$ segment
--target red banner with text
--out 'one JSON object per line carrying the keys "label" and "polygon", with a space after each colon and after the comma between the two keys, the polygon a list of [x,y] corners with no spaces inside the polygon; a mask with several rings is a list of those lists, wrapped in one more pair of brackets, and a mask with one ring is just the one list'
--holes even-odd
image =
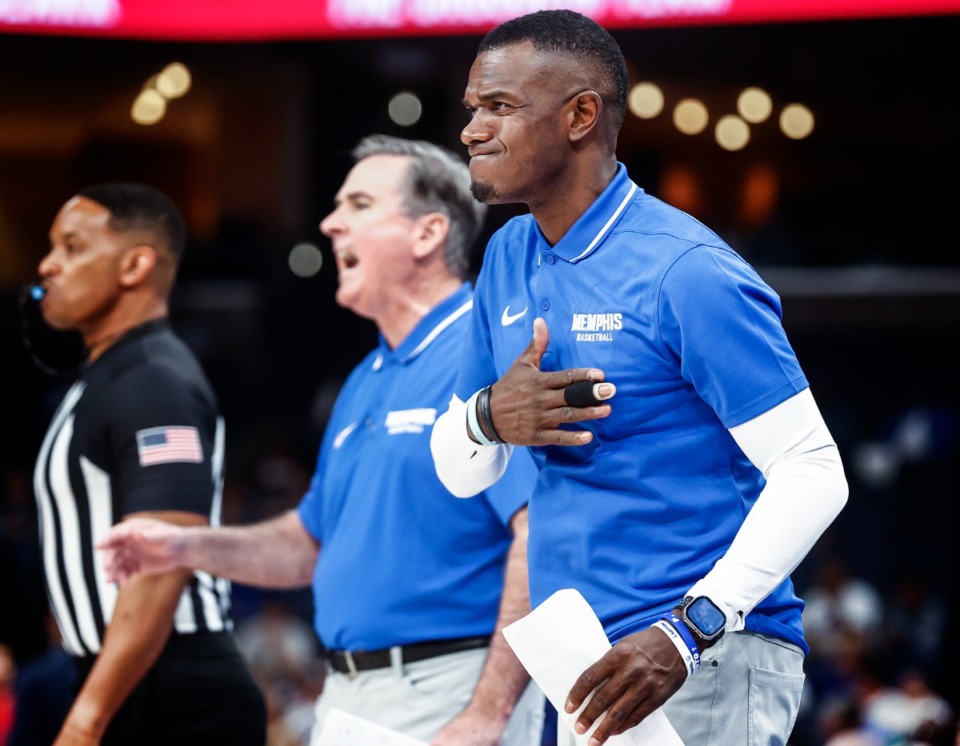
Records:
{"label": "red banner with text", "polygon": [[960,14],[960,0],[571,0],[565,3],[533,2],[526,0],[275,0],[271,2],[263,0],[0,0],[0,32],[107,36],[127,38],[206,41],[345,38],[389,36],[421,36],[437,34],[481,34],[508,18],[547,7],[565,7],[584,13],[611,29],[663,26],[777,22]]}

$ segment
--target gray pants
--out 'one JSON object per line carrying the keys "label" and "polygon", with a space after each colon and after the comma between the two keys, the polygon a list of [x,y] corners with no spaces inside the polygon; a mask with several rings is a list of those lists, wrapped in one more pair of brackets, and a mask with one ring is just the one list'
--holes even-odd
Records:
{"label": "gray pants", "polygon": [[[701,669],[684,684],[663,707],[664,712],[686,746],[783,746],[787,744],[797,716],[804,681],[802,652],[798,647],[774,638],[748,632],[727,634],[704,654]],[[558,723],[558,746],[575,746],[574,735],[562,723]]]}
{"label": "gray pants", "polygon": [[[445,655],[405,665],[400,664],[398,654],[392,667],[362,672],[353,678],[332,670],[328,674],[315,709],[316,717],[312,741],[316,742],[322,722],[330,709],[336,708],[418,739],[428,742],[468,704],[487,654],[487,649],[476,649]],[[539,746],[541,739],[544,711],[544,698],[538,687],[531,682],[517,704],[502,740],[502,746]]]}

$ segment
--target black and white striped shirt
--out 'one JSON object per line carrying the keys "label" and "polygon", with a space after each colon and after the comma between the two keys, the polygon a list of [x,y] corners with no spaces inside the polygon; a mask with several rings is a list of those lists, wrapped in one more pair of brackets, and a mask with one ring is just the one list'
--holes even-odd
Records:
{"label": "black and white striped shirt", "polygon": [[[116,602],[117,588],[106,581],[100,554],[93,548],[109,527],[130,514],[147,511],[184,511],[202,514],[214,525],[220,524],[225,429],[214,393],[194,355],[161,318],[132,330],[83,371],[62,401],[46,433],[35,466],[34,487],[38,505],[43,562],[49,599],[67,652],[80,657],[98,654]],[[231,629],[229,582],[198,571],[184,590],[175,614],[174,629],[177,634]]]}

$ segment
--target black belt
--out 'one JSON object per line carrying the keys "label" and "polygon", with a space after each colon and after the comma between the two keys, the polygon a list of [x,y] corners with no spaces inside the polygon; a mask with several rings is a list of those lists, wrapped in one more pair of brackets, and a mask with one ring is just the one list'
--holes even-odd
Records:
{"label": "black belt", "polygon": [[[410,663],[452,653],[485,647],[489,645],[490,637],[484,636],[421,642],[400,646],[401,663]],[[328,650],[326,656],[332,668],[341,673],[353,675],[361,671],[390,667],[392,663],[391,656],[391,648],[370,651]]]}

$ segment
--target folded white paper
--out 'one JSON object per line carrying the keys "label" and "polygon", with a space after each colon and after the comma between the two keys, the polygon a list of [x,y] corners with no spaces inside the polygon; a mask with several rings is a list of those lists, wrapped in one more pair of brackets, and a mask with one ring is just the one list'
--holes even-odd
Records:
{"label": "folded white paper", "polygon": [[324,718],[323,725],[316,741],[312,746],[429,746],[424,742],[410,737],[333,707]]}
{"label": "folded white paper", "polygon": [[[586,746],[590,735],[598,727],[602,717],[583,735],[575,735],[573,727],[580,713],[589,701],[589,697],[574,714],[565,713],[564,706],[569,692],[581,673],[603,656],[611,647],[599,620],[583,596],[576,589],[563,589],[553,594],[529,614],[503,629],[504,637],[530,675],[556,709],[560,719],[574,735],[576,746]],[[606,743],[612,746],[683,746],[682,740],[659,708],[645,718],[640,724],[622,734],[610,737]]]}

